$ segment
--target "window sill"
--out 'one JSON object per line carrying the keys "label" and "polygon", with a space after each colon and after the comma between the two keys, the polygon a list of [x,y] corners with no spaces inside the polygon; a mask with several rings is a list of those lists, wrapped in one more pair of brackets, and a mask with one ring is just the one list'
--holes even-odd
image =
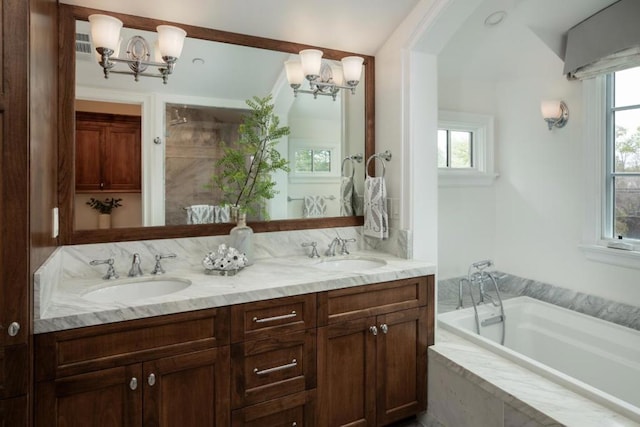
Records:
{"label": "window sill", "polygon": [[593,261],[629,268],[640,269],[640,251],[635,250],[631,251],[610,248],[603,246],[592,244],[580,245],[579,247],[583,252],[586,258]]}
{"label": "window sill", "polygon": [[440,170],[438,176],[438,187],[467,187],[488,186],[492,185],[495,180],[499,175],[494,173],[485,173],[461,171],[446,171]]}

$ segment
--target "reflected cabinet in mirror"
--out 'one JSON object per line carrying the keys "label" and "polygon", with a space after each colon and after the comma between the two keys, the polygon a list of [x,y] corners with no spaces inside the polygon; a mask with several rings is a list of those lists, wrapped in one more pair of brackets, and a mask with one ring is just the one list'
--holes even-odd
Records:
{"label": "reflected cabinet in mirror", "polygon": [[[270,97],[273,113],[290,132],[278,139],[274,147],[287,164],[269,175],[275,190],[273,198],[261,199],[259,210],[248,219],[257,232],[357,225],[362,224],[361,201],[365,159],[374,153],[374,58],[370,56],[108,12],[103,12],[122,21],[121,40],[112,57],[131,57],[146,48],[138,36],[146,41],[153,56],[157,25],[174,25],[186,31],[182,52],[167,79],[148,77],[152,66],[136,80],[132,74],[141,65],[116,63],[106,77],[98,61],[109,62],[97,54],[93,45],[88,17],[102,11],[60,4],[60,71],[59,190],[62,243],[69,244],[226,234],[232,226],[228,213],[233,201],[227,198],[214,178],[220,175],[225,149],[237,147],[241,136],[241,124],[251,109],[246,100]],[[285,63],[299,58],[298,52],[305,49],[322,49],[323,56],[319,82],[333,76],[333,82],[345,87],[354,82],[342,83],[341,58],[356,55],[365,58],[360,79],[355,89],[323,89],[315,96],[310,87],[300,86],[295,95],[291,78],[285,71]],[[256,156],[247,156],[247,169]],[[345,197],[345,193],[352,188],[353,196]]]}

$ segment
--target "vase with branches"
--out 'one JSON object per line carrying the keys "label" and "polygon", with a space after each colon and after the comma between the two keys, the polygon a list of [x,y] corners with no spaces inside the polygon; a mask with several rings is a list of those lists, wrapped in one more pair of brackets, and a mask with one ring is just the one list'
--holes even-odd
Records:
{"label": "vase with branches", "polygon": [[239,139],[235,147],[223,147],[224,156],[215,163],[220,172],[213,177],[213,181],[221,190],[223,194],[223,202],[240,209],[250,215],[261,215],[268,219],[268,214],[263,202],[274,197],[277,192],[272,174],[278,171],[289,171],[288,160],[282,157],[276,148],[280,139],[290,133],[289,127],[280,127],[278,115],[274,114],[274,105],[270,102],[273,98],[269,95],[263,98],[255,97],[246,101],[251,110],[244,118],[243,122],[239,127]]}

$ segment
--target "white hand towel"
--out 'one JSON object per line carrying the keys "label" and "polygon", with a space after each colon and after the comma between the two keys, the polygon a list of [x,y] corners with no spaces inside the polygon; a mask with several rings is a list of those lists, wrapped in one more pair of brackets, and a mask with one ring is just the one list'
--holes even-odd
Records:
{"label": "white hand towel", "polygon": [[187,224],[206,224],[214,222],[214,206],[208,205],[193,205],[187,208]]}
{"label": "white hand towel", "polygon": [[320,218],[325,216],[326,212],[326,204],[325,200],[323,196],[304,196],[303,199],[304,206],[303,207],[303,217],[308,218]]}
{"label": "white hand towel", "polygon": [[226,205],[222,206],[215,206],[215,222],[218,223],[226,223],[230,222],[230,209],[229,205]]}
{"label": "white hand towel", "polygon": [[340,216],[351,216],[355,214],[354,197],[354,183],[352,177],[344,177],[344,175],[341,179],[340,198]]}
{"label": "white hand towel", "polygon": [[364,235],[378,238],[383,240],[388,238],[389,234],[388,225],[388,215],[386,207],[386,185],[383,177],[373,177],[367,176],[364,183],[364,231]]}

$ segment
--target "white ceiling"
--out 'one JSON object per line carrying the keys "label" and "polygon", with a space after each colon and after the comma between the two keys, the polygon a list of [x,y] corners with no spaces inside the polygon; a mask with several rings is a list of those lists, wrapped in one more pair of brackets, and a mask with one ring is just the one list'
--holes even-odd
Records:
{"label": "white ceiling", "polygon": [[60,0],[63,3],[152,18],[281,40],[290,41],[370,55],[374,54],[419,0],[324,0],[320,2],[289,0],[112,0]]}
{"label": "white ceiling", "polygon": [[[549,71],[543,67],[548,63],[549,55],[555,54],[559,61],[563,59],[566,34],[569,29],[617,0],[485,0],[478,6],[446,45],[439,55],[439,71],[442,76],[453,78],[473,76],[477,79],[493,81]],[[498,10],[507,11],[507,17],[502,23],[494,27],[486,27],[483,22],[487,16]]]}

